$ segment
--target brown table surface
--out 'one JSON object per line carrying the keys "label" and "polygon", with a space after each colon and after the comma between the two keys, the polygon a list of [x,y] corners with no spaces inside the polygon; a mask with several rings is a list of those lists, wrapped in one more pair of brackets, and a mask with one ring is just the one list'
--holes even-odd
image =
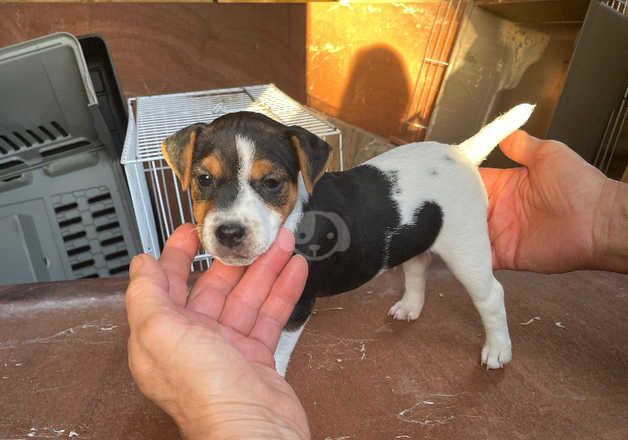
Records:
{"label": "brown table surface", "polygon": [[[601,272],[581,272],[551,276],[510,272],[497,273],[505,288],[514,353],[513,362],[502,371],[486,371],[478,365],[482,334],[479,318],[463,288],[440,263],[431,268],[425,309],[418,322],[392,322],[385,313],[401,292],[402,271],[392,270],[354,292],[320,301],[293,357],[287,378],[305,404],[314,439],[628,439],[628,276]],[[91,439],[178,439],[177,430],[168,417],[144,398],[134,384],[127,369],[126,341],[128,333],[123,300],[126,279],[110,279],[0,287],[0,439],[58,438]]]}

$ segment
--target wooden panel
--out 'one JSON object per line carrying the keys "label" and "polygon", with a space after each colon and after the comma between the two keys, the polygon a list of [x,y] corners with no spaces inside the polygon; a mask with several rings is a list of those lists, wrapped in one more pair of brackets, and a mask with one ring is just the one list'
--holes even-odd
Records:
{"label": "wooden panel", "polygon": [[315,3],[309,5],[307,45],[307,85],[308,103],[316,109],[356,125],[368,131],[390,138],[402,138],[402,123],[408,113],[415,84],[438,9],[440,3],[428,2],[415,3],[334,5]]}
{"label": "wooden panel", "polygon": [[98,33],[106,39],[122,86],[127,96],[158,94],[273,82],[288,94],[301,102],[305,100],[305,5],[244,5],[188,4],[184,5],[162,4],[68,4],[63,5],[3,4],[0,8],[0,47],[53,32],[64,31],[76,34]]}

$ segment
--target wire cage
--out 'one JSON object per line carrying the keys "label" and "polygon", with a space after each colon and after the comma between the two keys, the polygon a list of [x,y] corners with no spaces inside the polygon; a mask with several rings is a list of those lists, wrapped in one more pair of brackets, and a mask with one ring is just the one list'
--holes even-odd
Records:
{"label": "wire cage", "polygon": [[[272,84],[185,93],[137,97],[128,99],[129,119],[126,137],[121,158],[127,177],[136,219],[144,252],[159,258],[161,248],[171,233],[181,224],[194,221],[189,192],[183,192],[175,175],[165,161],[161,152],[161,142],[168,136],[180,129],[197,122],[208,123],[225,114],[240,111],[252,111],[262,113],[286,125],[299,125],[322,138],[338,151],[338,168],[343,170],[342,132],[327,121],[311,113]],[[191,270],[204,270],[208,268],[212,257],[201,250],[194,260]]]}

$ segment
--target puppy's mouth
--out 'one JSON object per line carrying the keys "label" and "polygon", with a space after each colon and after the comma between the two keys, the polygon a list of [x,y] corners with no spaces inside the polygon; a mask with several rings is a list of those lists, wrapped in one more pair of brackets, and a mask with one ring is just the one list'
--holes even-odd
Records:
{"label": "puppy's mouth", "polygon": [[222,263],[229,266],[247,266],[253,263],[257,259],[259,255],[252,256],[248,256],[236,254],[232,254],[226,255],[214,255],[212,256]]}
{"label": "puppy's mouth", "polygon": [[251,264],[268,249],[265,249],[260,252],[256,250],[250,250],[238,248],[234,249],[219,245],[215,246],[210,246],[206,248],[211,256],[226,265],[231,266],[247,266]]}

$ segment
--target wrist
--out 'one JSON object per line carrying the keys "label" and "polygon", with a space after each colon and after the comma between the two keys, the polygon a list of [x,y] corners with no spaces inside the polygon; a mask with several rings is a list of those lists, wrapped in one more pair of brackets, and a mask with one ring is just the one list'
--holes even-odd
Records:
{"label": "wrist", "polygon": [[593,237],[594,250],[593,255],[593,267],[597,269],[628,273],[628,184],[610,179],[606,179],[604,183],[594,218]]}
{"label": "wrist", "polygon": [[270,409],[264,407],[239,403],[220,403],[213,406],[210,410],[203,414],[192,416],[185,416],[185,420],[177,421],[183,438],[189,440],[222,439],[226,440],[233,439],[259,439],[304,440],[309,439],[309,432],[299,432],[298,427],[291,424],[281,416]]}

